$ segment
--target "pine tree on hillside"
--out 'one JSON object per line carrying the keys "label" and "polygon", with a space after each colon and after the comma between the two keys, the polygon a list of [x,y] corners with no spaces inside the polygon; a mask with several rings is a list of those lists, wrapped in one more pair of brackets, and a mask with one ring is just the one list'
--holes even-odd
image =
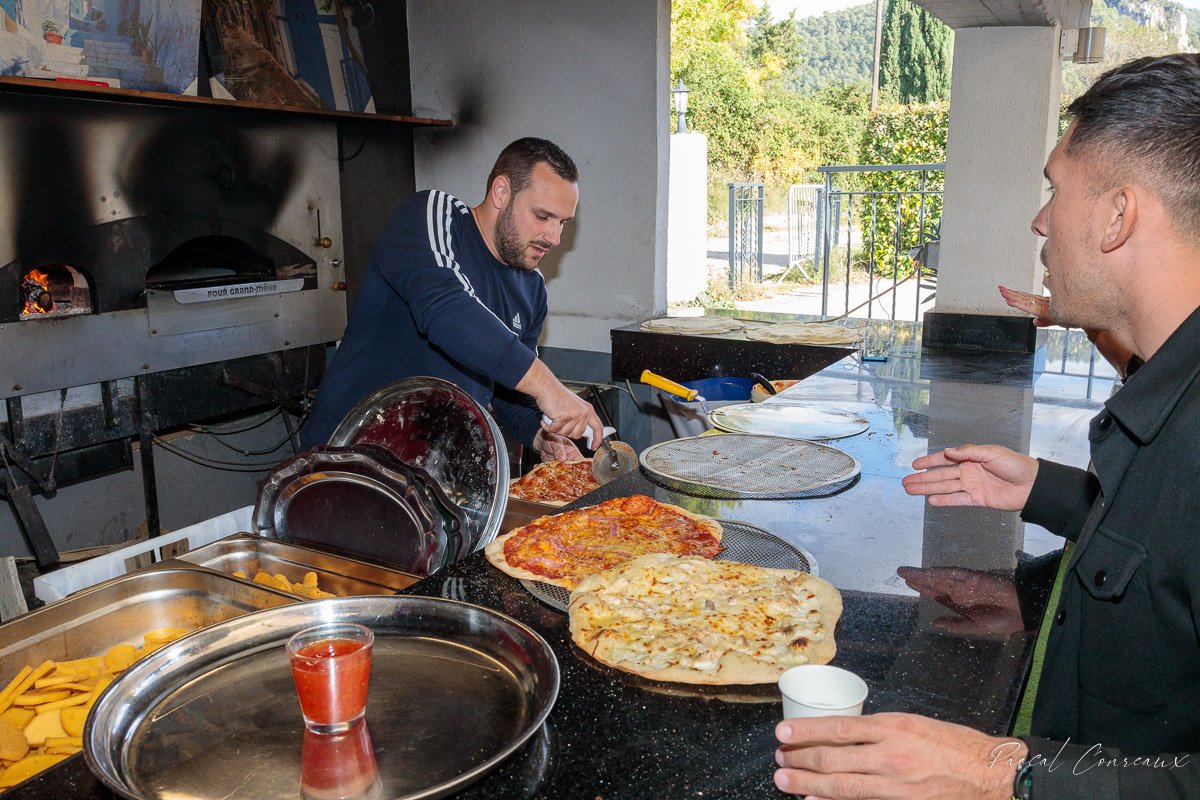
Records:
{"label": "pine tree on hillside", "polygon": [[925,103],[948,99],[950,88],[951,57],[954,36],[948,27],[909,0],[887,0],[881,38],[880,71],[880,93],[902,104]]}
{"label": "pine tree on hillside", "polygon": [[800,62],[793,66],[789,83],[792,89],[806,93],[816,91],[828,86],[849,84],[869,86],[873,59],[874,2],[858,5],[836,12],[828,12],[798,20],[796,24],[801,56]]}

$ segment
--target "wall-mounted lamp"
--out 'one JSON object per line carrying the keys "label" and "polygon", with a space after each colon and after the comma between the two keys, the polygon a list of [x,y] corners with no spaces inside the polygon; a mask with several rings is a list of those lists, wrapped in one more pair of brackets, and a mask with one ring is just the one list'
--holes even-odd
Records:
{"label": "wall-mounted lamp", "polygon": [[682,134],[687,133],[686,118],[686,114],[689,90],[680,78],[675,87],[671,91],[672,99],[675,111],[677,115],[677,125],[676,134]]}
{"label": "wall-mounted lamp", "polygon": [[1063,59],[1078,63],[1097,63],[1103,60],[1105,51],[1106,29],[1102,27],[1090,27],[1077,29],[1062,29],[1060,36],[1060,54]]}

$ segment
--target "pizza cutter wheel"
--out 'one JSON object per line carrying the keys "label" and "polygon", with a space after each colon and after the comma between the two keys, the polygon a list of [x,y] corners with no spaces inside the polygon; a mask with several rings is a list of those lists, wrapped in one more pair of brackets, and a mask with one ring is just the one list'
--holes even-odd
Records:
{"label": "pizza cutter wheel", "polygon": [[631,446],[626,443],[612,439],[611,431],[615,433],[614,429],[605,427],[604,431],[606,435],[601,444],[600,450],[594,453],[591,469],[593,476],[600,485],[606,484],[622,474],[636,469],[639,463],[637,454]]}
{"label": "pizza cutter wheel", "polygon": [[[637,452],[629,445],[613,438],[616,432],[615,428],[606,425],[602,430],[603,438],[598,447],[593,447],[593,434],[590,428],[585,431],[584,436],[587,447],[593,450],[592,464],[591,468],[593,476],[599,484],[604,484],[627,472],[636,469],[639,462]],[[547,415],[543,415],[542,419],[545,424],[552,424],[553,420]]]}

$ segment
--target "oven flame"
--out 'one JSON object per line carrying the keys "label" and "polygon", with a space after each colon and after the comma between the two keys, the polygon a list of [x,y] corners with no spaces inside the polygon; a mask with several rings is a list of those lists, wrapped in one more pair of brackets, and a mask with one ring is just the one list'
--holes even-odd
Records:
{"label": "oven flame", "polygon": [[55,308],[53,298],[49,291],[49,275],[35,268],[25,276],[22,286],[22,292],[25,298],[24,308],[22,315],[48,314]]}

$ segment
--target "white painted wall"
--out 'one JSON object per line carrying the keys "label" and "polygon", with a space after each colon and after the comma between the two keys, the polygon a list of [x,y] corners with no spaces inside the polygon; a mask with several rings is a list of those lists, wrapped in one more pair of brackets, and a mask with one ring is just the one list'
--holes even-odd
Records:
{"label": "white painted wall", "polygon": [[499,150],[516,138],[533,134],[556,142],[574,158],[580,170],[580,201],[576,218],[564,234],[563,244],[546,258],[542,267],[550,294],[550,314],[542,340],[547,346],[609,352],[609,330],[665,309],[669,87],[669,0],[561,0],[552,3],[515,0],[408,0],[413,105],[415,114],[454,118],[456,125],[449,130],[420,130],[415,138],[416,188],[442,188],[474,206],[483,195],[486,177]]}
{"label": "white painted wall", "polygon": [[948,313],[1020,314],[1006,306],[996,290],[997,282],[1021,290],[1040,293],[1043,270],[1038,258],[1040,242],[1029,226],[1045,198],[1044,162],[1056,139],[1061,89],[1061,68],[1057,27],[987,27],[955,30],[945,192],[936,311]]}
{"label": "white painted wall", "polygon": [[667,299],[669,303],[688,302],[707,289],[707,136],[698,132],[670,135],[668,219],[667,228]]}

